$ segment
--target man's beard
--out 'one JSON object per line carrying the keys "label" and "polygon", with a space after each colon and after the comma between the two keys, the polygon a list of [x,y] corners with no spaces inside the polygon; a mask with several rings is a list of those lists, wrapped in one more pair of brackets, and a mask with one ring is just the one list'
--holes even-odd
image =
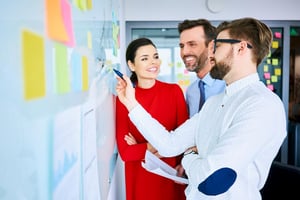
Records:
{"label": "man's beard", "polygon": [[215,79],[218,79],[223,80],[223,79],[225,76],[231,69],[231,62],[228,61],[232,60],[232,58],[233,56],[231,51],[227,57],[226,58],[224,62],[224,60],[219,62],[216,61],[214,57],[212,60],[212,61],[214,64],[210,72],[211,77]]}
{"label": "man's beard", "polygon": [[212,68],[210,72],[211,77],[215,79],[218,79],[223,80],[223,79],[228,72],[229,72],[231,68],[230,67],[227,63],[223,62],[218,62],[220,63],[215,63],[215,64]]}
{"label": "man's beard", "polygon": [[186,69],[191,72],[195,72],[197,73],[202,69],[203,69],[206,64],[207,64],[208,60],[208,55],[206,51],[204,52],[198,57],[197,56],[196,63],[192,66],[186,66]]}

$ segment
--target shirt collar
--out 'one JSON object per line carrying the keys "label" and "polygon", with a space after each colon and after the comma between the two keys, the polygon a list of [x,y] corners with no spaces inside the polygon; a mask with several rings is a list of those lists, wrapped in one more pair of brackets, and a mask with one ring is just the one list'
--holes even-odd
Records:
{"label": "shirt collar", "polygon": [[259,78],[258,73],[254,73],[254,74],[249,75],[239,80],[234,82],[227,86],[226,86],[225,90],[225,94],[229,96],[230,96],[234,94],[240,90],[253,83],[259,81]]}
{"label": "shirt collar", "polygon": [[215,79],[212,78],[210,74],[211,73],[207,73],[201,80],[207,85],[209,86],[213,85],[213,83]]}

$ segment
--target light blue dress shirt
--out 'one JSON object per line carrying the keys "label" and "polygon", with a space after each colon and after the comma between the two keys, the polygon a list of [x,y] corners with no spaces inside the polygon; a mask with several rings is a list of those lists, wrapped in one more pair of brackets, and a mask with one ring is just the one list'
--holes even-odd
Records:
{"label": "light blue dress shirt", "polygon": [[[188,108],[189,112],[189,116],[191,117],[198,112],[199,106],[200,94],[199,85],[198,87],[199,79],[198,77],[187,89],[186,92],[186,101]],[[225,81],[212,78],[209,73],[201,80],[205,83],[204,87],[205,93],[205,100],[206,100],[210,97],[224,91],[225,87]]]}

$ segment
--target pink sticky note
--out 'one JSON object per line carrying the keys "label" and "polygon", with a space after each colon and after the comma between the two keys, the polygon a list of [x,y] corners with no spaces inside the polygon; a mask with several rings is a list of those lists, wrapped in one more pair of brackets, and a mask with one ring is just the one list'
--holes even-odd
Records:
{"label": "pink sticky note", "polygon": [[74,47],[75,45],[74,35],[73,31],[72,20],[71,7],[69,1],[65,0],[61,0],[61,10],[63,17],[63,19],[66,30],[68,37],[68,39],[63,43],[70,47]]}
{"label": "pink sticky note", "polygon": [[266,79],[270,79],[270,73],[264,73],[264,78]]}
{"label": "pink sticky note", "polygon": [[266,86],[268,87],[266,88],[268,88],[273,91],[274,91],[274,85],[270,84]]}
{"label": "pink sticky note", "polygon": [[279,40],[282,36],[283,35],[279,32],[275,32],[274,35],[275,38],[279,38]]}

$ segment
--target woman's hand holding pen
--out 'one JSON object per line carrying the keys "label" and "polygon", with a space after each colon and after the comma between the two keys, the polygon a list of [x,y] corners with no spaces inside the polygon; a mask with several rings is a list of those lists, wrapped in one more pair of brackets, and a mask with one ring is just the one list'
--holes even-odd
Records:
{"label": "woman's hand holding pen", "polygon": [[138,103],[135,97],[135,90],[132,84],[130,78],[125,75],[123,75],[123,79],[119,77],[117,77],[118,81],[118,83],[116,87],[116,91],[120,101],[125,105],[128,110],[129,111],[133,109],[134,107],[138,105]]}

